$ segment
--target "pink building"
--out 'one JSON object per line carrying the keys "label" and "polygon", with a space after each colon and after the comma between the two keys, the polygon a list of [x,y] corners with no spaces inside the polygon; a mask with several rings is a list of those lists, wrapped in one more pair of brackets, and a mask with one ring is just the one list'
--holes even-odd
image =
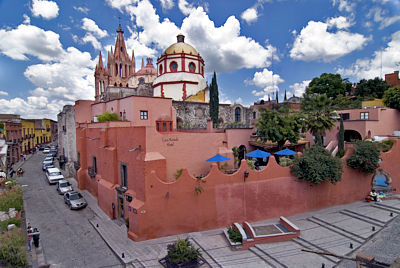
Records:
{"label": "pink building", "polygon": [[[400,113],[397,109],[383,108],[369,108],[365,109],[361,109],[341,110],[336,112],[343,118],[345,141],[349,142],[352,140],[360,140],[366,138],[373,139],[371,138],[388,137],[393,136],[396,131],[400,131]],[[333,146],[337,145],[339,126],[339,120],[332,129],[326,132],[324,144],[327,145],[332,141]],[[313,145],[313,138],[311,134],[307,132],[307,138]]]}

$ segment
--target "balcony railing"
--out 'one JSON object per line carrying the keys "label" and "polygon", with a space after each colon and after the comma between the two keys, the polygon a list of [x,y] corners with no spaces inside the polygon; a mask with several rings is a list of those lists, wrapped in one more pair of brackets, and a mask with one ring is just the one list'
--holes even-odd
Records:
{"label": "balcony railing", "polygon": [[88,167],[88,175],[92,178],[94,178],[96,176],[96,172],[94,168],[92,167]]}

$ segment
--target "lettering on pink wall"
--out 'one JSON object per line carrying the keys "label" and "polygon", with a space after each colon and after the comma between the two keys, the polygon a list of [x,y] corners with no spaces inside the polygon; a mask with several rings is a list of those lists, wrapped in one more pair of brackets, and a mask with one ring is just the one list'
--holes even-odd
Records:
{"label": "lettering on pink wall", "polygon": [[176,137],[169,137],[167,138],[162,138],[162,142],[163,142],[168,146],[174,146],[174,143],[180,140]]}

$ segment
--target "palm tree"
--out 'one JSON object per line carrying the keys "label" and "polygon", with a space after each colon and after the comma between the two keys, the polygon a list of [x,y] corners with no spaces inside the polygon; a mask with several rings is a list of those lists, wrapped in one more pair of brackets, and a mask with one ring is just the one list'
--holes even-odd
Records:
{"label": "palm tree", "polygon": [[334,126],[336,121],[337,115],[333,108],[331,100],[328,98],[326,94],[312,94],[305,94],[303,99],[301,103],[302,109],[305,114],[306,124],[306,128],[316,139],[316,143],[322,146],[322,138],[325,134],[326,130],[330,130]]}

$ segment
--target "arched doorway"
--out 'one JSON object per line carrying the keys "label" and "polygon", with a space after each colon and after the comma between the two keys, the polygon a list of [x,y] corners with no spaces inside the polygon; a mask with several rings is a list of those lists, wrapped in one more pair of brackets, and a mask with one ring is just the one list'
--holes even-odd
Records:
{"label": "arched doorway", "polygon": [[377,190],[375,191],[379,193],[382,192],[386,195],[391,195],[392,193],[392,185],[391,187],[392,180],[390,176],[387,172],[380,168],[376,170],[372,178],[371,184],[371,188]]}
{"label": "arched doorway", "polygon": [[240,145],[239,148],[239,157],[238,155],[239,162],[239,166],[240,168],[241,160],[244,159],[245,159],[246,149],[247,148],[243,145]]}
{"label": "arched doorway", "polygon": [[362,140],[361,134],[358,132],[354,130],[345,130],[344,133],[344,140],[347,142],[352,142],[354,140]]}

